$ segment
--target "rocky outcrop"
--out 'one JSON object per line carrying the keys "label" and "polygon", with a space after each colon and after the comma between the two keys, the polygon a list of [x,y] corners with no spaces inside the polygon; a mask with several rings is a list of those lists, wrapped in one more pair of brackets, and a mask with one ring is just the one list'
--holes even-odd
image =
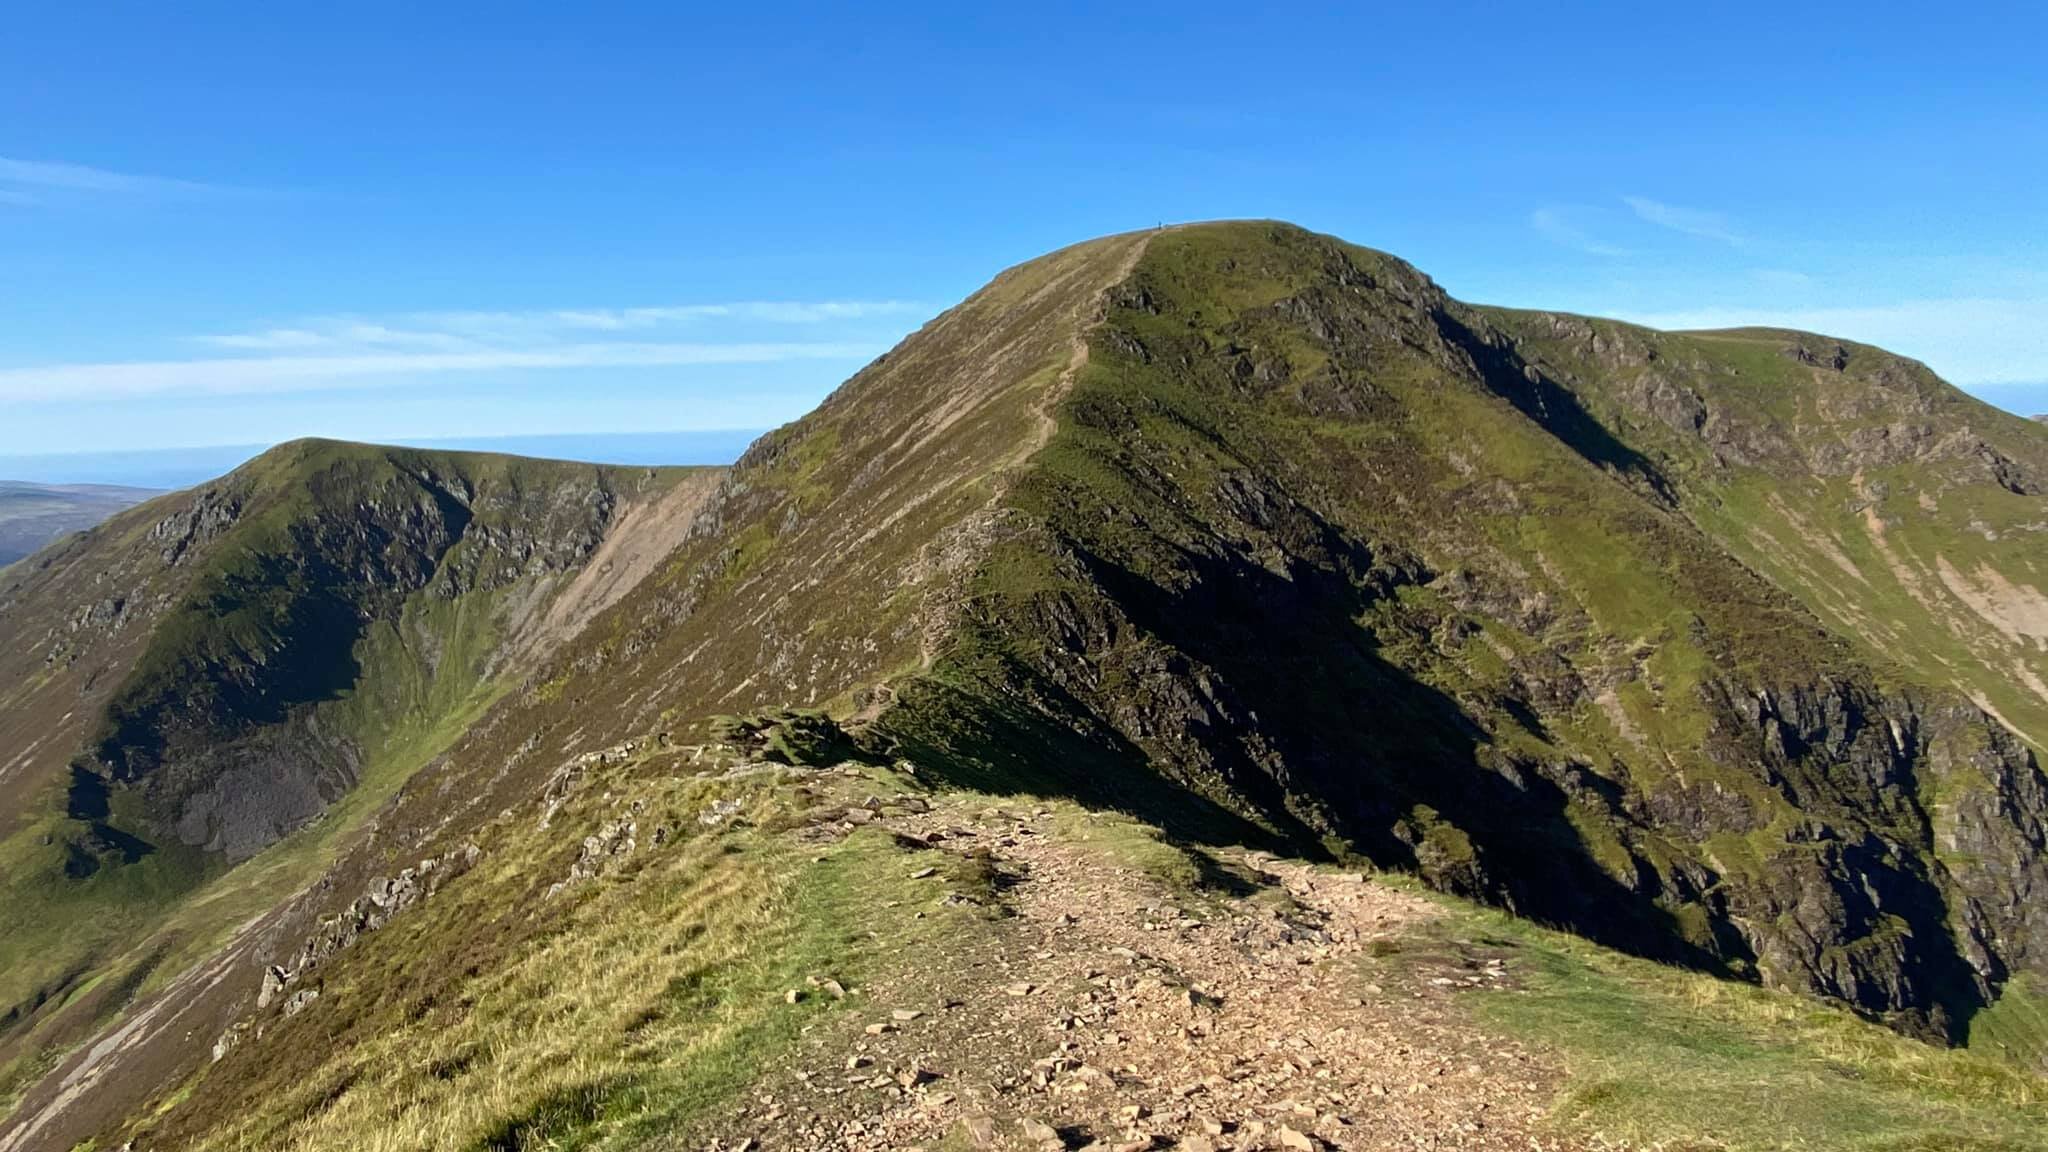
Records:
{"label": "rocky outcrop", "polygon": [[165,566],[175,566],[183,562],[194,549],[225,534],[240,518],[245,494],[232,485],[216,484],[200,489],[188,505],[157,521],[148,531],[148,539],[157,549]]}
{"label": "rocky outcrop", "polygon": [[573,886],[595,879],[609,871],[625,858],[632,855],[637,847],[638,823],[630,817],[622,817],[607,822],[581,842],[578,856],[565,879],[550,886],[545,895],[550,898]]}
{"label": "rocky outcrop", "polygon": [[393,918],[434,894],[441,886],[467,872],[481,857],[481,849],[473,843],[466,843],[439,856],[427,858],[389,878],[380,878],[341,912],[321,922],[317,930],[288,958],[265,969],[256,1004],[258,1010],[266,1008],[331,956],[353,945],[363,935],[380,929]]}
{"label": "rocky outcrop", "polygon": [[483,855],[474,842],[466,842],[437,856],[428,857],[390,877],[380,877],[342,911],[324,919],[289,957],[262,967],[253,1014],[234,1020],[216,1039],[210,1050],[211,1061],[218,1063],[244,1043],[264,1036],[266,1011],[276,1004],[280,1017],[297,1016],[321,998],[322,991],[317,982],[316,968],[436,893],[444,885],[469,871]]}
{"label": "rocky outcrop", "polygon": [[624,763],[636,756],[643,749],[642,741],[631,740],[612,746],[581,754],[558,766],[544,782],[541,792],[541,813],[537,824],[541,830],[549,829],[555,816],[585,781],[592,769]]}

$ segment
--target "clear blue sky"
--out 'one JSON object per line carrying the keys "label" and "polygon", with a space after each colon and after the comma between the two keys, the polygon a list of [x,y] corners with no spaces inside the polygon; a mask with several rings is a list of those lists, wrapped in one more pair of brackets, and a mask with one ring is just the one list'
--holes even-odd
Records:
{"label": "clear blue sky", "polygon": [[0,36],[0,454],[254,443],[308,434],[385,439],[767,427],[798,415],[871,356],[1006,265],[1089,235],[1204,217],[1279,216],[1407,257],[1465,299],[1615,314],[1671,325],[1783,322],[1887,343],[2008,408],[2048,411],[2048,19],[2017,5],[1545,5],[1542,12],[1442,4],[1308,6],[1095,4],[830,6],[633,4],[252,4],[14,4]]}

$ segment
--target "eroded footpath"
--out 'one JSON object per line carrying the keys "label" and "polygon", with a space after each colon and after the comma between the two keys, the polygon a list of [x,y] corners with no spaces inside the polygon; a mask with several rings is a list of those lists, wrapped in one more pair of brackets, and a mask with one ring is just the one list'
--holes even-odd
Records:
{"label": "eroded footpath", "polygon": [[[1441,913],[1436,904],[1393,885],[1252,853],[1209,854],[1170,846],[1119,817],[1043,808],[976,808],[944,800],[931,810],[864,819],[896,836],[909,876],[943,888],[941,903],[987,902],[986,930],[934,957],[904,956],[897,974],[866,988],[845,988],[829,973],[815,973],[786,997],[843,997],[852,1002],[730,1108],[662,1146],[717,1149],[1188,1149],[1560,1149],[1577,1146],[1541,1128],[1558,1070],[1517,1042],[1479,1032],[1451,1000],[1463,988],[1513,984],[1507,961],[1456,963],[1436,968],[1379,964],[1400,938]],[[986,881],[981,891],[948,886],[964,874]],[[854,824],[814,828],[823,845]]]}

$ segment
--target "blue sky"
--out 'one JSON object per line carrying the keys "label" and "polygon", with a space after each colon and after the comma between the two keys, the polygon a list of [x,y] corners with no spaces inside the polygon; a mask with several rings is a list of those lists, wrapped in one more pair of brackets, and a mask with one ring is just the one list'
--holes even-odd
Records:
{"label": "blue sky", "polygon": [[1618,315],[1668,325],[1780,322],[1885,343],[2014,410],[2048,410],[2048,89],[2037,54],[2048,19],[2015,5],[1572,5],[1519,14],[1498,5],[932,5],[436,4],[261,5],[17,4],[0,36],[0,455],[270,442],[308,433],[379,440],[761,428],[796,417],[866,360],[1010,263],[1100,233],[1206,217],[1278,216],[1405,256],[1465,299]]}

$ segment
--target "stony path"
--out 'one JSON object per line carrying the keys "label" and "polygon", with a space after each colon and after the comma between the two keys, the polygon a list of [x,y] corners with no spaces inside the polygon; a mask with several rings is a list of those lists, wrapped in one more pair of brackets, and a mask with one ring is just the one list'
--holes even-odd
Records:
{"label": "stony path", "polygon": [[766,1078],[751,1098],[717,1121],[719,1136],[681,1147],[774,1152],[784,1149],[1181,1149],[1191,1152],[1262,1149],[1562,1149],[1574,1146],[1540,1130],[1538,1120],[1557,1083],[1554,1070],[1520,1046],[1479,1033],[1451,1001],[1461,986],[1513,981],[1498,963],[1406,976],[1402,987],[1374,984],[1373,941],[1387,939],[1436,914],[1433,904],[1395,888],[1256,856],[1242,861],[1256,891],[1189,898],[1072,836],[1054,836],[1051,814],[996,810],[971,814],[943,809],[886,821],[892,830],[942,851],[977,856],[996,872],[1011,918],[998,919],[939,970],[909,972],[892,983],[858,991],[855,1026],[811,1038],[792,1066]]}

